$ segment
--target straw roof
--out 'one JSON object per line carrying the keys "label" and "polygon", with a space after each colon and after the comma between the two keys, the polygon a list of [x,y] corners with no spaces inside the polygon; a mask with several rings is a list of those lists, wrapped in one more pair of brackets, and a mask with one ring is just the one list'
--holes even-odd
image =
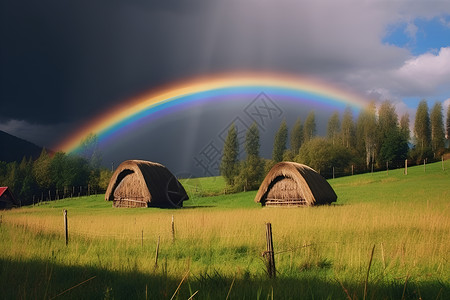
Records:
{"label": "straw roof", "polygon": [[183,201],[188,199],[185,189],[172,173],[164,166],[158,163],[139,160],[127,160],[118,166],[111,179],[106,192],[105,197],[105,201],[114,201],[112,206],[119,207],[163,207],[167,208],[174,207],[182,207]]}
{"label": "straw roof", "polygon": [[332,188],[326,180],[317,172],[308,166],[293,162],[280,162],[273,167],[268,173],[261,185],[255,198],[255,202],[265,205],[272,205],[303,206],[303,205],[310,206],[321,204],[329,204],[336,201],[337,196]]}

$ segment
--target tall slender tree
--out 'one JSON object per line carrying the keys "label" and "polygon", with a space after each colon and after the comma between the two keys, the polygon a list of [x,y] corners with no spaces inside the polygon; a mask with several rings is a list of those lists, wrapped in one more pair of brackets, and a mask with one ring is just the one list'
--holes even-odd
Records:
{"label": "tall slender tree", "polygon": [[[446,130],[447,140],[450,140],[450,103],[447,107],[447,111],[446,124]],[[449,143],[449,149],[450,147],[450,141]]]}
{"label": "tall slender tree", "polygon": [[224,144],[223,153],[222,159],[220,167],[221,174],[229,185],[233,185],[235,178],[238,174],[239,170],[238,169],[238,160],[239,146],[236,128],[234,122],[228,131],[228,133]]}
{"label": "tall slender tree", "polygon": [[432,108],[430,113],[431,131],[431,142],[432,150],[435,156],[441,153],[445,146],[445,135],[442,110],[442,105],[440,102],[436,102]]}
{"label": "tall slender tree", "polygon": [[352,112],[351,107],[347,106],[343,114],[342,122],[341,127],[341,135],[342,145],[347,148],[353,148],[355,145],[355,131]]}
{"label": "tall slender tree", "polygon": [[428,105],[426,100],[421,100],[416,111],[416,115],[414,125],[414,131],[417,144],[416,146],[419,150],[422,156],[427,150],[430,146],[431,142],[431,136],[430,119],[428,109]]}
{"label": "tall slender tree", "polygon": [[293,128],[291,133],[290,144],[291,150],[294,156],[297,155],[302,144],[303,140],[303,126],[300,118],[298,118]]}
{"label": "tall slender tree", "polygon": [[310,111],[305,121],[303,130],[304,128],[303,142],[307,142],[313,138],[316,134],[316,128],[315,115],[314,111]]}
{"label": "tall slender tree", "polygon": [[45,148],[41,151],[41,153],[38,159],[34,162],[33,167],[33,171],[36,182],[38,186],[41,190],[48,190],[52,184],[52,180],[50,172],[51,157],[50,156],[47,152]]}
{"label": "tall slender tree", "polygon": [[288,128],[285,120],[284,119],[280,125],[280,127],[275,136],[274,144],[273,149],[272,158],[274,162],[281,162],[283,159],[283,155],[287,148],[288,130]]}
{"label": "tall slender tree", "polygon": [[357,127],[358,150],[365,158],[367,168],[375,159],[376,154],[377,138],[377,125],[376,110],[376,106],[374,102],[373,102],[368,105],[368,107],[361,112],[358,118]]}
{"label": "tall slender tree", "polygon": [[387,135],[390,131],[395,129],[397,127],[398,121],[398,116],[395,110],[395,108],[393,104],[388,100],[384,101],[383,101],[378,110],[378,124],[379,132],[382,138]]}
{"label": "tall slender tree", "polygon": [[409,115],[410,114],[406,113],[402,115],[400,119],[400,129],[402,134],[403,134],[407,141],[409,141],[410,137],[410,127],[409,129],[410,123]]}
{"label": "tall slender tree", "polygon": [[341,124],[340,123],[339,112],[335,111],[331,116],[328,121],[327,128],[327,137],[333,145],[337,144],[340,131]]}

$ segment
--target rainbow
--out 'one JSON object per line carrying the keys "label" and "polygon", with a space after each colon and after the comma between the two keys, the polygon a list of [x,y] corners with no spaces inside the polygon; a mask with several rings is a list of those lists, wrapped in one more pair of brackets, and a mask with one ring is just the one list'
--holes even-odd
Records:
{"label": "rainbow", "polygon": [[362,97],[335,87],[330,84],[304,77],[272,73],[231,73],[198,78],[179,82],[145,95],[124,102],[119,106],[90,121],[59,144],[54,149],[68,153],[76,151],[80,143],[88,134],[95,133],[100,141],[107,140],[133,124],[141,122],[146,118],[153,115],[163,115],[176,107],[181,108],[214,100],[220,97],[238,95],[247,95],[254,97],[262,91],[273,97],[279,96],[301,101],[309,101],[329,107],[338,106],[336,107],[349,106],[358,110],[362,108],[367,104],[367,100]]}

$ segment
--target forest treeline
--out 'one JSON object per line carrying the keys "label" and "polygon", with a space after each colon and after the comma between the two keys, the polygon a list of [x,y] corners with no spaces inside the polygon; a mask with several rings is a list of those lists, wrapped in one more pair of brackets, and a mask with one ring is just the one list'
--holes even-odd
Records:
{"label": "forest treeline", "polygon": [[320,137],[316,135],[316,123],[314,111],[309,112],[304,122],[298,117],[290,132],[286,121],[282,122],[274,138],[273,152],[270,160],[261,158],[259,154],[259,133],[257,125],[253,124],[247,131],[244,145],[246,156],[242,161],[238,161],[239,145],[237,131],[234,125],[230,127],[225,141],[220,169],[221,174],[225,179],[231,190],[237,191],[257,189],[266,174],[272,166],[281,161],[293,161],[308,165],[326,177],[330,178],[338,172],[342,175],[365,172],[379,169],[403,167],[407,158],[410,165],[441,159],[442,155],[450,150],[445,148],[446,136],[450,137],[450,105],[447,111],[445,126],[442,103],[436,102],[430,110],[426,100],[422,100],[418,105],[413,126],[414,130],[410,133],[410,119],[408,113],[399,117],[391,101],[383,101],[377,109],[375,102],[370,103],[365,109],[361,111],[355,121],[351,108],[347,107],[341,116],[335,111],[328,120],[326,137]]}
{"label": "forest treeline", "polygon": [[[366,172],[374,169],[403,167],[407,158],[410,165],[440,159],[445,152],[450,150],[445,148],[446,136],[450,137],[450,105],[447,110],[445,125],[442,105],[438,101],[430,110],[426,101],[422,100],[418,105],[413,126],[414,130],[410,132],[410,120],[407,114],[398,116],[392,103],[386,100],[378,108],[373,102],[355,118],[350,108],[346,108],[341,117],[337,111],[329,117],[326,137],[317,136],[315,115],[314,111],[310,111],[303,123],[299,117],[290,131],[287,122],[283,120],[274,138],[272,159],[263,159],[260,155],[260,138],[258,126],[254,123],[247,131],[244,144],[245,160],[237,160],[240,152],[236,126],[232,125],[229,130],[225,141],[220,169],[220,173],[226,180],[230,191],[254,190],[258,188],[264,176],[275,163],[282,161],[294,161],[308,165],[329,179],[335,173],[339,175]],[[82,141],[76,153],[70,154],[59,152],[51,155],[44,149],[37,159],[25,158],[20,162],[0,162],[0,186],[8,186],[16,197],[25,205],[40,201],[52,200],[67,197],[105,192],[112,174],[110,170],[101,167],[101,156],[96,135],[91,134]]]}
{"label": "forest treeline", "polygon": [[16,162],[12,162],[8,163],[0,161],[0,186],[6,186],[11,189],[12,193],[22,205],[34,204],[32,202],[37,202],[81,195],[92,194],[105,191],[109,182],[112,172],[101,167],[101,154],[98,147],[97,135],[90,134],[81,143],[76,153],[72,154],[67,154],[63,152],[58,152],[51,155],[44,149],[36,160],[24,157],[20,163]]}

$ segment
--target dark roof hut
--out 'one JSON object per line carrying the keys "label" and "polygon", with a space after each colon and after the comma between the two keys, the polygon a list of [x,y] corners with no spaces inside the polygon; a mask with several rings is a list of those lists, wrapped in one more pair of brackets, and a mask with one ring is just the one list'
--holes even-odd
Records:
{"label": "dark roof hut", "polygon": [[172,173],[164,166],[158,163],[139,160],[127,160],[120,164],[114,173],[108,186],[105,196],[106,201],[113,201],[113,207],[150,207],[173,208],[182,207],[184,201],[188,199],[185,189]]}
{"label": "dark roof hut", "polygon": [[10,209],[14,207],[19,207],[20,205],[20,203],[16,200],[8,187],[0,187],[0,210]]}
{"label": "dark roof hut", "polygon": [[280,162],[273,167],[268,173],[261,185],[255,198],[255,202],[260,203],[264,206],[311,206],[323,204],[329,204],[336,201],[337,196],[332,188],[324,178],[314,170],[308,166],[302,164],[291,162]]}

